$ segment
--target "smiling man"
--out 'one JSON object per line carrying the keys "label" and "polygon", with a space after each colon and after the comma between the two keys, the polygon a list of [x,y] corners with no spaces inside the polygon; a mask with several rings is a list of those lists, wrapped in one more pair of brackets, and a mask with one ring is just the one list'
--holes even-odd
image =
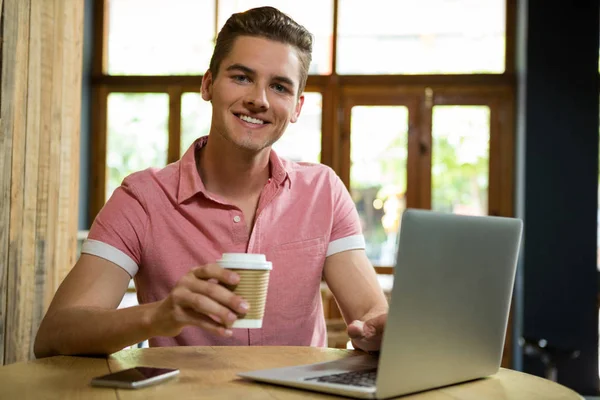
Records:
{"label": "smiling man", "polygon": [[[366,255],[358,215],[346,188],[331,169],[323,165],[291,162],[278,157],[271,147],[300,116],[304,99],[303,94],[311,58],[312,38],[307,30],[274,8],[263,7],[230,16],[218,37],[210,66],[202,81],[202,98],[212,103],[213,114],[209,135],[196,140],[179,161],[164,168],[143,170],[126,178],[94,221],[80,258],[58,290],[36,336],[35,353],[39,357],[61,354],[108,354],[149,338],[151,346],[192,345],[287,345],[326,346],[326,332],[319,286],[323,277],[336,297],[355,346],[367,351],[378,350],[387,313],[387,303]],[[240,277],[214,263],[225,252],[264,253],[273,264],[262,329],[230,329],[237,314],[248,312],[248,304],[221,284],[236,284]],[[116,310],[133,276],[140,306]]]}

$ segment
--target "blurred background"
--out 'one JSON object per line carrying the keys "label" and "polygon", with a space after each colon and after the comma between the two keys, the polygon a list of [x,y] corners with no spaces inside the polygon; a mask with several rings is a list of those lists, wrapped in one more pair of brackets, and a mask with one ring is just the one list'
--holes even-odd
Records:
{"label": "blurred background", "polygon": [[[584,395],[599,394],[598,344],[600,209],[598,200],[600,4],[598,0],[401,0],[167,0],[1,0],[0,181],[0,359],[4,364],[32,358],[32,338],[55,290],[78,257],[78,249],[98,212],[127,174],[149,167],[161,167],[178,160],[193,141],[209,132],[212,107],[199,96],[202,75],[207,69],[217,32],[232,13],[269,4],[289,14],[314,34],[314,50],[302,116],[273,147],[279,155],[294,160],[322,163],[331,167],[346,185],[358,209],[366,238],[368,255],[388,296],[392,285],[401,212],[410,207],[473,215],[488,215],[523,218],[525,229],[502,365],[558,381]],[[325,284],[322,288],[330,347],[346,347],[348,339],[335,301]],[[120,307],[137,304],[135,288],[132,284]]]}

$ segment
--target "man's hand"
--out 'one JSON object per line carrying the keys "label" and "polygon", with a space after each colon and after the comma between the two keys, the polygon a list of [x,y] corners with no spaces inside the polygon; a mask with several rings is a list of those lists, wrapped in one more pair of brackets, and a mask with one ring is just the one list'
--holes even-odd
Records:
{"label": "man's hand", "polygon": [[347,332],[352,341],[353,346],[364,351],[379,351],[387,318],[387,313],[385,313],[365,321],[356,320],[349,324],[348,327]]}
{"label": "man's hand", "polygon": [[232,335],[231,326],[240,314],[247,314],[249,304],[222,285],[236,285],[240,279],[239,275],[231,271],[224,269],[217,264],[208,264],[193,269],[179,280],[177,284],[166,298],[158,303],[150,318],[151,330],[160,332],[154,336],[177,336],[186,325],[194,325],[215,334],[228,337]]}

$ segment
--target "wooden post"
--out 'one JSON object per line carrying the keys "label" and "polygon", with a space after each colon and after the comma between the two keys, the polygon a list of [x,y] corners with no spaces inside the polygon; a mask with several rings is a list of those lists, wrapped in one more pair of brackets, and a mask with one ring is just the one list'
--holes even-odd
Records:
{"label": "wooden post", "polygon": [[0,4],[2,8],[2,59],[0,129],[0,360],[5,364],[33,359],[33,342],[40,322],[57,287],[75,262],[79,172],[79,140],[84,2],[73,2],[69,0],[2,0]]}

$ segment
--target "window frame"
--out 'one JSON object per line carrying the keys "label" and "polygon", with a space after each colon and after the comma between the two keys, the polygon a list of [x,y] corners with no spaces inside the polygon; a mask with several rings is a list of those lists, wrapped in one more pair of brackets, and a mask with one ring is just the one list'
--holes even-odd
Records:
{"label": "window frame", "polygon": [[[514,123],[514,113],[516,82],[514,61],[515,45],[516,0],[506,0],[506,25],[505,72],[500,74],[422,75],[338,75],[335,67],[337,63],[337,40],[332,40],[331,75],[309,75],[305,92],[319,92],[322,96],[322,137],[321,162],[333,168],[342,178],[345,184],[349,186],[349,137],[347,107],[353,101],[360,105],[367,105],[368,100],[383,105],[389,100],[404,97],[415,107],[420,108],[435,105],[488,105],[497,118],[491,117],[490,140],[497,140],[493,147],[500,149],[492,154],[492,143],[490,143],[490,178],[489,215],[513,216]],[[107,75],[108,0],[93,2],[94,44],[91,86],[92,92],[91,145],[90,192],[89,217],[92,222],[105,203],[107,140],[107,102],[109,93],[165,93],[169,95],[169,132],[167,164],[180,158],[181,121],[181,108],[182,94],[190,92],[199,93],[202,75],[171,75],[151,76]],[[421,188],[416,200],[406,199],[411,203],[427,209],[428,204],[421,199],[430,198],[431,178],[421,174],[416,177],[408,177],[412,183],[417,179]],[[427,145],[427,132],[431,133],[431,120],[422,116],[416,119],[421,142]],[[339,0],[333,0],[333,38],[337,37],[338,14]],[[423,170],[431,162],[430,155],[419,160],[422,165],[418,170]],[[375,266],[378,273],[391,274],[394,268]],[[215,21],[218,22],[219,0],[215,0]],[[431,89],[434,94],[432,103],[426,97]],[[492,189],[492,180],[499,181],[496,189]]]}

